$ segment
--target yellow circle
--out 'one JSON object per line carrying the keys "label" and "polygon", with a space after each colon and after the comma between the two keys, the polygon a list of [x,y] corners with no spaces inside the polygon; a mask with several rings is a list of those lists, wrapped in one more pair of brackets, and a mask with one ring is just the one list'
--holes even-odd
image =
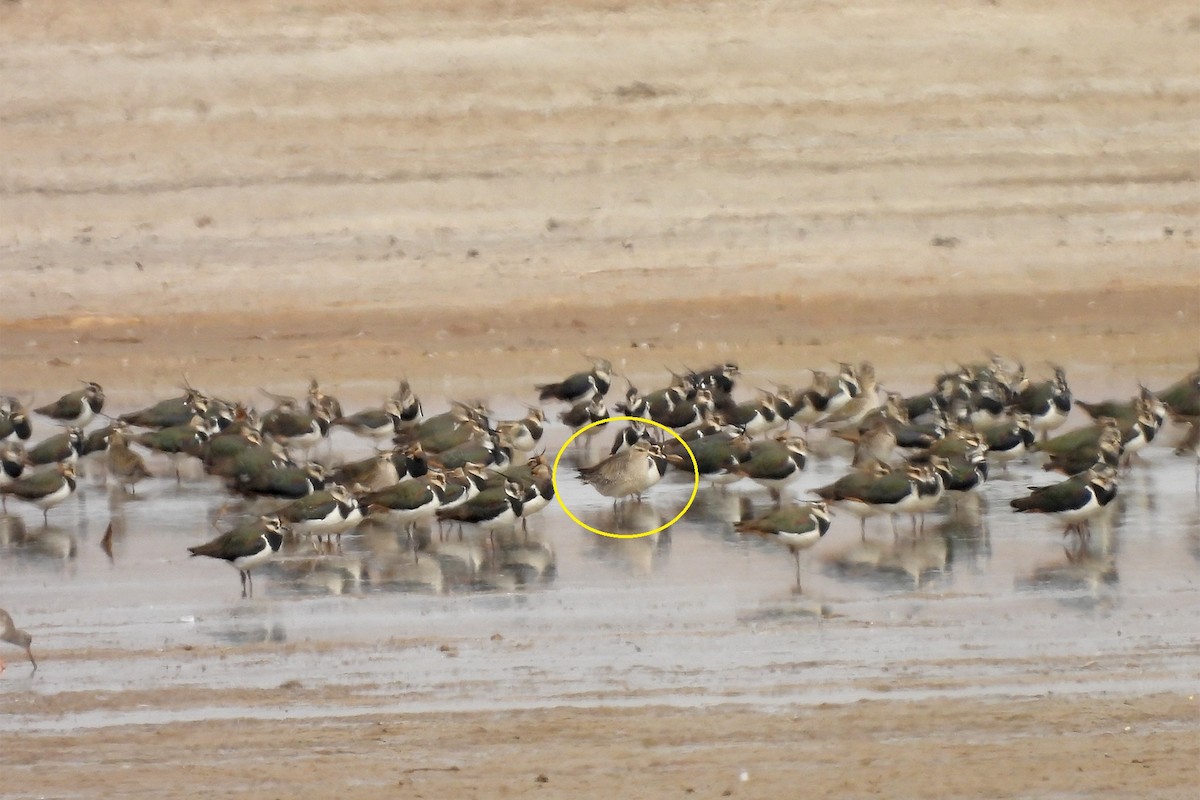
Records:
{"label": "yellow circle", "polygon": [[[627,416],[616,416],[594,422],[582,428],[569,437],[559,450],[554,461],[552,469],[552,482],[556,500],[573,522],[589,531],[598,535],[619,539],[631,539],[644,537],[663,531],[679,521],[690,508],[696,498],[700,482],[699,467],[693,452],[686,442],[672,429],[665,425],[643,417]],[[566,505],[558,488],[557,473],[559,463],[568,446],[579,436],[592,428],[609,423],[624,420],[642,422],[659,428],[670,434],[682,445],[692,462],[694,478],[692,491],[687,503],[681,511],[667,523],[651,530],[630,534],[621,534],[601,530],[588,525],[580,520]]]}

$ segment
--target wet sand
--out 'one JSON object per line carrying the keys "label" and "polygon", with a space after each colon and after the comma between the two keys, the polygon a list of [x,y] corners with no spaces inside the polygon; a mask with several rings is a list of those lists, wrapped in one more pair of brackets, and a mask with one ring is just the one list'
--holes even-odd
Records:
{"label": "wet sand", "polygon": [[[1200,269],[1196,249],[1197,14],[1189,3],[911,5],[483,4],[178,0],[159,7],[120,1],[92,10],[29,2],[0,4],[5,162],[0,167],[0,390],[39,405],[85,378],[103,383],[116,412],[174,393],[182,381],[261,404],[258,386],[297,395],[312,375],[353,406],[373,404],[406,374],[433,411],[454,397],[489,396],[507,413],[595,352],[645,388],[673,369],[733,359],[747,371],[746,386],[806,382],[805,368],[870,358],[890,389],[923,390],[936,370],[998,350],[1039,374],[1062,362],[1080,398],[1129,396],[1139,380],[1160,387],[1194,367],[1200,339]],[[668,536],[617,544],[581,532],[554,506],[537,518],[531,538],[489,551],[468,540],[418,564],[388,530],[348,537],[338,560],[293,549],[258,576],[254,600],[239,600],[236,573],[183,550],[208,537],[224,492],[208,481],[155,478],[126,501],[91,483],[40,530],[40,514],[15,508],[0,528],[0,602],[34,633],[41,669],[32,674],[11,648],[0,684],[0,794],[6,797],[235,796],[733,796],[946,797],[1191,797],[1200,774],[1197,599],[1200,519],[1192,462],[1170,455],[1171,430],[1123,484],[1120,506],[1085,553],[1069,554],[1051,523],[1007,514],[1007,499],[1050,477],[1025,464],[986,485],[979,510],[936,514],[930,535],[895,542],[882,526],[864,544],[845,518],[806,558],[799,595],[787,551],[733,534],[730,519],[767,499],[745,487],[730,497],[708,492]],[[815,459],[799,492],[839,475],[844,458]],[[651,511],[673,515],[686,486],[657,489]],[[109,521],[116,532],[111,561],[98,546]],[[605,507],[582,493],[570,499],[595,516]]]}

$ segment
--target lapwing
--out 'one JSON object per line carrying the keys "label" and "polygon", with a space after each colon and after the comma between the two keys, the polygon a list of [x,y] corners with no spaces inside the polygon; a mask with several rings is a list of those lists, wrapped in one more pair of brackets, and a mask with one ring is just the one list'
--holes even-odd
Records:
{"label": "lapwing", "polygon": [[715,406],[711,392],[707,389],[701,388],[696,391],[694,396],[677,404],[666,414],[660,417],[653,417],[654,421],[681,432],[689,430],[714,419],[713,414]]}
{"label": "lapwing", "polygon": [[795,559],[796,571],[796,586],[798,591],[801,584],[800,553],[816,544],[830,530],[831,520],[827,505],[822,500],[814,502],[784,506],[764,515],[737,523],[734,527],[737,532],[745,534],[751,533],[772,536],[787,547]]}
{"label": "lapwing", "polygon": [[[32,671],[36,671],[38,666],[31,649],[32,636],[25,630],[17,629],[11,616],[6,610],[0,608],[0,640],[24,649],[32,665]],[[0,657],[0,672],[3,672],[6,667],[4,660]]]}
{"label": "lapwing", "polygon": [[[750,442],[739,432],[721,430],[711,434],[691,439],[688,443],[696,462],[695,466],[701,477],[715,486],[723,487],[742,479],[744,475],[739,470],[741,461],[750,457]],[[664,447],[664,452],[678,456],[678,460],[672,464],[677,470],[690,475],[694,469],[692,461],[679,443],[671,440]]]}
{"label": "lapwing", "polygon": [[835,432],[836,437],[852,442],[855,447],[854,463],[866,463],[872,460],[888,462],[893,458],[899,440],[888,419],[882,416],[876,416],[861,424],[857,432]]}
{"label": "lapwing", "polygon": [[1067,525],[1063,533],[1075,532],[1081,536],[1086,535],[1090,520],[1112,501],[1117,492],[1116,470],[1108,464],[1098,464],[1093,467],[1056,484],[1043,487],[1029,487],[1031,494],[1026,497],[1011,500],[1010,505],[1018,512],[1029,512],[1051,514]]}
{"label": "lapwing", "polygon": [[[241,471],[252,471],[275,461],[278,455],[272,447],[264,442],[260,433],[252,428],[243,428],[239,426],[222,432],[212,437],[205,445],[201,459],[206,473],[222,477],[231,478]],[[258,454],[258,458],[249,460],[260,462],[253,465],[241,458],[247,453]]]}
{"label": "lapwing", "polygon": [[132,494],[136,493],[135,487],[138,482],[152,475],[141,456],[130,448],[126,432],[118,428],[110,434],[106,454],[106,465],[108,474],[116,480],[123,490]]}
{"label": "lapwing", "polygon": [[893,534],[898,535],[895,518],[897,514],[909,512],[920,500],[920,484],[928,480],[929,465],[906,464],[903,468],[892,471],[882,472],[886,465],[870,470],[862,470],[845,476],[834,484],[814,490],[817,494],[828,502],[838,502],[842,507],[863,519],[862,532],[865,538],[865,517],[887,514],[892,518]]}
{"label": "lapwing", "polygon": [[401,379],[397,391],[391,395],[391,399],[395,401],[400,409],[399,413],[400,419],[399,427],[408,428],[418,424],[423,414],[423,408],[419,398],[412,389],[407,379]]}
{"label": "lapwing", "polygon": [[1016,410],[1031,416],[1031,426],[1035,432],[1041,433],[1043,440],[1048,438],[1049,432],[1064,424],[1071,410],[1073,398],[1063,368],[1054,365],[1054,376],[1052,380],[1025,385],[1016,396],[1015,406]]}
{"label": "lapwing", "polygon": [[263,415],[261,429],[264,434],[271,436],[287,445],[305,450],[310,449],[325,437],[328,433],[331,420],[326,409],[318,407],[310,411],[301,411],[290,398],[268,394],[279,401],[278,405]]}
{"label": "lapwing", "polygon": [[578,401],[568,409],[560,413],[558,417],[559,421],[573,430],[577,430],[590,424],[610,418],[610,413],[602,395],[595,394],[585,400]]}
{"label": "lapwing", "polygon": [[[24,475],[30,466],[25,450],[19,443],[11,441],[0,441],[0,485],[8,484]],[[6,508],[7,496],[3,496],[3,500]]]}
{"label": "lapwing", "polygon": [[272,465],[254,472],[239,473],[227,484],[231,490],[245,495],[275,497],[289,499],[298,499],[325,488],[327,473],[323,466],[313,461],[301,466],[278,466]]}
{"label": "lapwing", "polygon": [[169,455],[174,467],[177,483],[181,482],[180,459],[182,455],[192,455],[203,456],[202,449],[209,439],[211,434],[209,424],[203,417],[196,415],[187,424],[168,427],[135,435],[131,441],[150,450]]}
{"label": "lapwing", "polygon": [[618,430],[608,455],[614,455],[620,451],[627,450],[640,441],[652,441],[645,422],[635,420]]}
{"label": "lapwing", "polygon": [[61,424],[83,428],[94,419],[95,415],[102,410],[106,397],[100,384],[93,382],[84,382],[84,388],[64,395],[54,402],[34,409],[35,413],[41,414],[57,421]]}
{"label": "lapwing", "polygon": [[204,544],[187,548],[192,556],[204,556],[224,560],[230,563],[240,572],[243,599],[253,596],[252,570],[272,559],[281,548],[287,528],[278,517],[267,516],[242,523]]}
{"label": "lapwing", "polygon": [[649,418],[651,414],[650,404],[648,400],[640,394],[637,388],[627,381],[627,389],[624,401],[615,404],[615,408],[619,415]]}
{"label": "lapwing", "polygon": [[297,534],[315,537],[318,544],[322,542],[322,537],[329,537],[330,543],[336,535],[339,545],[342,534],[355,528],[364,518],[365,505],[345,487],[339,484],[332,484],[328,488],[295,500],[271,513],[291,528]]}
{"label": "lapwing", "polygon": [[71,427],[62,433],[49,437],[28,450],[27,457],[30,464],[36,466],[42,466],[55,463],[76,463],[84,448],[84,436],[80,427]]}
{"label": "lapwing", "polygon": [[702,370],[689,372],[692,383],[697,386],[705,386],[715,393],[719,393],[726,396],[732,395],[735,384],[735,378],[741,373],[737,363],[727,362]]}
{"label": "lapwing", "polygon": [[839,387],[844,386],[847,394],[856,389],[851,397],[845,402],[838,405],[834,411],[833,399],[827,405],[827,413],[817,422],[818,426],[835,430],[857,426],[867,414],[881,405],[875,371],[872,363],[863,361],[855,371],[848,365],[842,365],[842,372],[839,376]]}
{"label": "lapwing", "polygon": [[524,492],[517,483],[508,480],[503,487],[493,487],[483,490],[476,496],[465,503],[454,508],[439,510],[438,515],[439,519],[474,524],[493,536],[496,531],[510,529],[514,527],[522,512]]}
{"label": "lapwing", "polygon": [[843,476],[833,483],[810,490],[829,504],[833,504],[852,513],[860,518],[860,528],[862,536],[865,540],[865,527],[866,519],[877,514],[875,509],[863,503],[851,502],[851,498],[857,497],[878,479],[891,473],[892,469],[887,463],[872,459],[855,463],[853,471]]}
{"label": "lapwing", "polygon": [[306,398],[306,407],[310,415],[328,420],[332,420],[343,416],[343,407],[337,398],[326,394],[322,391],[316,378],[311,378]]}
{"label": "lapwing", "polygon": [[489,488],[500,485],[505,482],[515,483],[522,490],[522,507],[518,515],[521,521],[523,530],[528,531],[527,523],[529,518],[547,506],[554,497],[554,488],[550,466],[546,461],[543,454],[538,454],[519,466],[514,466],[497,473],[487,481]]}
{"label": "lapwing", "polygon": [[727,410],[718,414],[718,418],[724,422],[738,427],[744,431],[746,435],[752,437],[767,433],[782,426],[785,422],[780,415],[778,409],[779,398],[769,393],[765,393],[756,400],[735,404]]}
{"label": "lapwing", "polygon": [[[802,392],[795,392],[786,387],[779,387],[777,410],[782,418],[789,422],[796,422],[806,431],[827,413],[828,403],[834,392],[832,379],[825,371],[811,370],[813,377],[809,387]],[[845,398],[849,400],[849,393]]]}
{"label": "lapwing", "polygon": [[369,490],[378,490],[399,482],[402,478],[396,465],[393,452],[381,452],[357,461],[344,463],[332,468],[329,475],[330,482],[350,486],[359,485]]}
{"label": "lapwing", "polygon": [[746,457],[739,462],[736,471],[768,489],[772,498],[777,505],[781,502],[782,491],[785,487],[798,481],[807,461],[807,444],[802,437],[781,435],[775,438],[751,443]]}
{"label": "lapwing", "polygon": [[593,367],[591,371],[572,374],[561,382],[541,385],[537,386],[540,401],[557,400],[564,403],[573,404],[598,394],[602,397],[607,394],[611,384],[612,374],[612,365],[607,359],[592,359]]}
{"label": "lapwing", "polygon": [[431,456],[431,462],[445,469],[452,469],[471,463],[481,464],[502,470],[512,462],[512,448],[500,443],[496,435],[489,435],[482,438],[469,441]]}
{"label": "lapwing", "polygon": [[1016,413],[1010,422],[988,427],[981,430],[987,446],[987,458],[998,463],[1007,471],[1007,466],[1010,462],[1024,457],[1036,443],[1036,435],[1031,428],[1031,419],[1028,414]]}
{"label": "lapwing", "polygon": [[0,442],[14,435],[22,441],[26,441],[32,436],[32,427],[26,410],[20,403],[13,398],[5,398],[4,402],[0,402]]}
{"label": "lapwing", "polygon": [[[591,424],[610,418],[610,412],[602,396],[596,393],[590,399],[577,402],[571,408],[559,414],[559,420],[574,432],[586,427]],[[583,452],[590,450],[591,441],[597,433],[598,428],[593,428],[580,436],[576,441],[576,447]]]}
{"label": "lapwing", "polygon": [[429,417],[412,427],[405,429],[392,440],[398,445],[407,446],[419,443],[427,453],[437,453],[465,443],[486,432],[486,418],[482,409],[472,407],[456,402],[450,411]]}
{"label": "lapwing", "polygon": [[690,393],[695,391],[681,376],[676,376],[675,382],[663,389],[652,392],[644,396],[645,412],[639,415],[658,421],[672,413],[675,407],[687,400]]}
{"label": "lapwing", "polygon": [[393,486],[363,495],[361,501],[368,511],[383,510],[392,518],[404,525],[411,536],[415,535],[415,530],[418,523],[433,517],[442,504],[446,487],[446,478],[441,472],[431,472],[423,478],[403,480]]}
{"label": "lapwing", "polygon": [[122,422],[133,426],[157,429],[188,424],[194,416],[206,417],[209,409],[209,398],[200,391],[188,388],[182,396],[164,400],[152,406],[138,411],[120,415],[118,419]]}
{"label": "lapwing", "polygon": [[580,480],[596,489],[602,496],[614,498],[614,504],[632,495],[640,501],[644,492],[659,482],[665,474],[669,462],[683,460],[678,456],[664,454],[660,446],[652,443],[639,442],[628,450],[608,457],[593,466],[579,468],[578,473]]}
{"label": "lapwing", "polygon": [[516,453],[527,454],[534,450],[540,442],[544,433],[545,416],[541,409],[535,408],[530,408],[528,413],[522,418],[518,420],[507,420],[498,422],[495,427],[498,432]]}
{"label": "lapwing", "polygon": [[117,421],[109,425],[94,429],[85,434],[80,457],[107,451],[112,433],[120,427],[125,427],[124,423]]}
{"label": "lapwing", "polygon": [[466,502],[477,495],[488,486],[489,482],[494,479],[502,484],[504,480],[503,476],[487,472],[482,465],[469,462],[463,466],[444,472],[447,480],[439,510],[453,508]]}
{"label": "lapwing", "polygon": [[357,435],[378,440],[390,439],[397,435],[400,431],[402,409],[398,401],[389,397],[381,408],[367,409],[348,416],[340,416],[333,419],[329,425],[345,427]]}
{"label": "lapwing", "polygon": [[422,477],[429,472],[429,459],[419,442],[408,445],[394,448],[391,454],[392,463],[397,472],[399,481],[408,477],[417,478]]}
{"label": "lapwing", "polygon": [[1176,422],[1187,426],[1187,433],[1175,448],[1175,455],[1194,454],[1196,459],[1196,481],[1197,493],[1200,493],[1200,370],[1196,370],[1170,386],[1156,394],[1166,407],[1171,418]]}
{"label": "lapwing", "polygon": [[1037,448],[1049,457],[1043,469],[1060,471],[1067,475],[1073,475],[1086,470],[1099,461],[1117,466],[1123,451],[1124,435],[1118,422],[1112,418],[1103,418],[1099,423],[1063,434],[1040,443]]}
{"label": "lapwing", "polygon": [[9,483],[0,484],[0,496],[12,496],[36,506],[43,511],[44,524],[48,524],[48,511],[66,500],[75,493],[77,487],[75,466],[68,462],[62,462],[51,468],[27,474]]}

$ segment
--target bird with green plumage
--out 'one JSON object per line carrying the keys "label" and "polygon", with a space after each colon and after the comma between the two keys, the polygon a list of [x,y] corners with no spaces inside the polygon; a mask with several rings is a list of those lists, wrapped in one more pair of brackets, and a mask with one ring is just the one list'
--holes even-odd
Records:
{"label": "bird with green plumage", "polygon": [[737,532],[743,534],[757,534],[775,538],[789,549],[795,559],[796,579],[796,589],[800,589],[801,582],[800,553],[816,544],[828,531],[831,525],[831,519],[827,505],[823,500],[810,502],[784,505],[761,516],[739,522],[734,527]]}
{"label": "bird with green plumage", "polygon": [[75,465],[70,462],[59,462],[51,468],[29,473],[7,483],[0,484],[0,496],[5,499],[4,506],[7,510],[7,497],[11,496],[35,506],[43,511],[44,525],[48,525],[48,511],[66,500],[76,492],[77,486]]}
{"label": "bird with green plumage", "polygon": [[767,488],[773,501],[778,505],[781,501],[783,489],[798,481],[807,461],[807,441],[802,437],[783,434],[774,438],[752,442],[749,446],[747,456],[739,462],[736,472]]}
{"label": "bird with green plumage", "polygon": [[1091,520],[1114,499],[1117,493],[1117,480],[1115,467],[1104,463],[1099,463],[1056,484],[1042,487],[1031,486],[1029,496],[1012,499],[1009,504],[1017,512],[1043,513],[1053,515],[1066,524],[1064,535],[1071,532],[1086,535]]}
{"label": "bird with green plumage", "polygon": [[84,388],[64,395],[52,403],[34,409],[35,413],[51,418],[64,425],[84,427],[94,419],[104,406],[105,396],[103,389],[98,383],[84,381]]}
{"label": "bird with green plumage", "polygon": [[239,571],[243,598],[253,597],[252,570],[272,559],[279,551],[283,543],[283,538],[288,529],[278,517],[268,516],[245,521],[204,544],[188,547],[191,556],[202,556],[227,561]]}

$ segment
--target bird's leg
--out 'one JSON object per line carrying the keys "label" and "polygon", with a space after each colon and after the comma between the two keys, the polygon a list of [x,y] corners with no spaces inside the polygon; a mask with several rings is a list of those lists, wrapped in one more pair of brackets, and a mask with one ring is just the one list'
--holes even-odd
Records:
{"label": "bird's leg", "polygon": [[801,588],[800,554],[798,550],[793,553],[794,556],[796,572],[796,588],[797,592],[800,592]]}
{"label": "bird's leg", "polygon": [[866,536],[865,527],[866,521],[866,517],[860,517],[860,528],[861,540],[865,542]]}
{"label": "bird's leg", "polygon": [[239,571],[240,576],[241,580],[242,592],[242,597],[244,600],[247,596],[247,587],[246,589],[247,573],[244,571]]}
{"label": "bird's leg", "polygon": [[899,536],[897,524],[897,516],[893,512],[890,517],[893,530],[894,540],[898,540]]}

